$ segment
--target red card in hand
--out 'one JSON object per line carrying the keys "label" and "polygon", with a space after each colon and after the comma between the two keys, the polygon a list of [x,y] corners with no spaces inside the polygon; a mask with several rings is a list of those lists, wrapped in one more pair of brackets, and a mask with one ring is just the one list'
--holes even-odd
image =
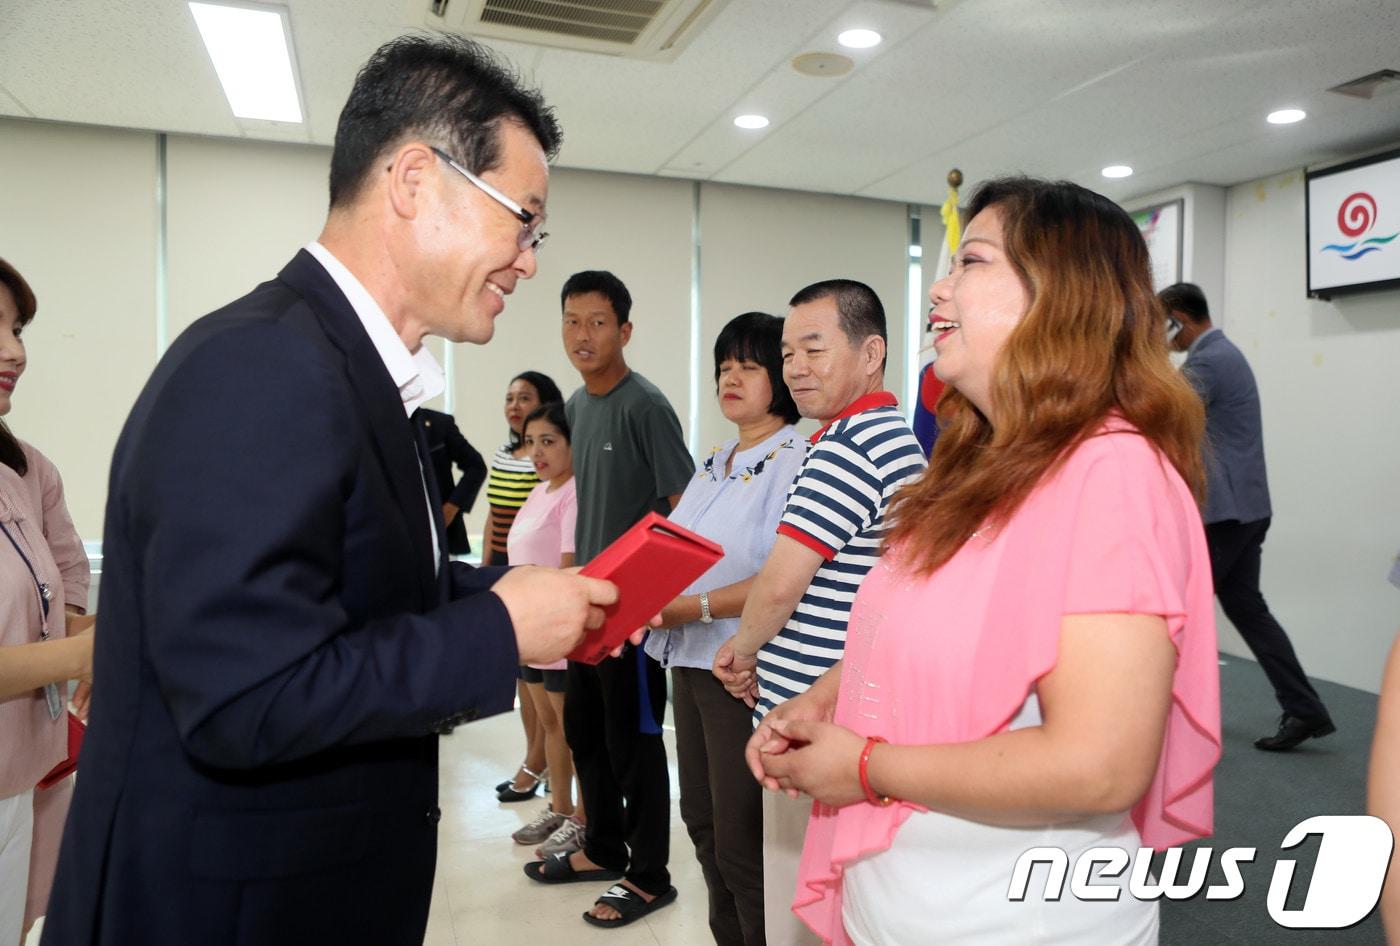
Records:
{"label": "red card in hand", "polygon": [[37,786],[40,789],[47,789],[71,775],[77,768],[78,758],[86,728],[85,724],[70,711],[67,715],[68,756],[40,780]]}
{"label": "red card in hand", "polygon": [[619,587],[619,601],[604,609],[606,616],[602,626],[588,631],[579,646],[567,656],[571,660],[592,664],[600,662],[696,579],[723,557],[723,548],[715,542],[672,523],[657,513],[649,513],[581,569],[581,574],[611,581]]}

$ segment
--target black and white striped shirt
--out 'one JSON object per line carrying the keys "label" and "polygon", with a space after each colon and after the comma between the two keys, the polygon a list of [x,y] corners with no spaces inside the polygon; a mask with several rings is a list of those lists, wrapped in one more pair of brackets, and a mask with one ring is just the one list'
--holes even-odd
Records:
{"label": "black and white striped shirt", "polygon": [[825,559],[786,625],[758,654],[759,699],[754,718],[759,719],[776,705],[802,693],[843,655],[851,604],[862,580],[879,557],[885,509],[898,488],[922,474],[926,462],[914,434],[886,391],[857,400],[847,411],[859,410],[837,419],[813,437],[813,444],[791,488],[778,532],[818,552]]}

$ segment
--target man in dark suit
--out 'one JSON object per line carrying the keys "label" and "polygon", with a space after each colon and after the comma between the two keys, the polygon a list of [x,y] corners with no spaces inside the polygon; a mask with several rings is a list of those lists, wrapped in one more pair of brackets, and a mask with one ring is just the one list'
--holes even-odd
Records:
{"label": "man in dark suit", "polygon": [[[450,554],[460,556],[469,554],[471,549],[464,521],[465,514],[470,512],[487,476],[487,467],[481,455],[460,432],[452,415],[421,406],[412,417],[427,447],[431,472],[442,499],[441,511],[446,527],[447,547]],[[460,480],[455,479],[453,471],[454,464],[462,473]]]}
{"label": "man in dark suit", "polygon": [[132,410],[116,448],[110,482],[92,720],[42,941],[53,946],[217,946],[221,944],[420,944],[428,912],[437,845],[437,728],[511,708],[516,666],[563,657],[617,593],[610,584],[548,569],[479,569],[446,564],[438,498],[408,416],[443,386],[442,375],[421,341],[429,334],[484,345],[517,282],[532,276],[558,128],[549,110],[480,47],[461,39],[403,37],[381,48],[359,74],[338,126],[331,168],[331,207],[323,233],[269,282],[190,327],[165,354]]}
{"label": "man in dark suit", "polygon": [[1256,748],[1273,751],[1291,750],[1306,739],[1324,736],[1336,731],[1330,715],[1302,670],[1288,636],[1271,613],[1259,589],[1262,545],[1272,518],[1264,458],[1259,394],[1252,371],[1242,353],[1211,321],[1205,295],[1195,284],[1177,283],[1158,294],[1168,314],[1173,349],[1188,352],[1183,371],[1204,402],[1206,414],[1207,501],[1204,516],[1216,594],[1226,615],[1254,654],[1274,688],[1282,715],[1277,733],[1256,739]]}

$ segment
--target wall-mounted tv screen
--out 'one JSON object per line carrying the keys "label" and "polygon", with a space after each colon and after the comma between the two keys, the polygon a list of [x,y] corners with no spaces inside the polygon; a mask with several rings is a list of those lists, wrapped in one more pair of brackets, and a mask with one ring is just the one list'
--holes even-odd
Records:
{"label": "wall-mounted tv screen", "polygon": [[1309,173],[1306,178],[1307,258],[1307,288],[1309,297],[1328,299],[1337,294],[1400,287],[1400,150]]}

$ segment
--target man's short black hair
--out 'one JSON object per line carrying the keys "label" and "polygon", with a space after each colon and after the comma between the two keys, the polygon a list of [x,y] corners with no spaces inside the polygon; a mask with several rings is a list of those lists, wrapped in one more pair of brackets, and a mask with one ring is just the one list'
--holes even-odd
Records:
{"label": "man's short black hair", "polygon": [[618,277],[607,271],[582,271],[569,277],[561,291],[561,309],[570,297],[595,292],[602,294],[608,299],[617,318],[619,326],[629,321],[632,302],[631,296],[625,285]]}
{"label": "man's short black hair", "polygon": [[[841,329],[853,346],[859,346],[868,336],[877,335],[888,345],[885,311],[879,297],[871,287],[859,281],[848,279],[830,279],[811,284],[795,294],[789,302],[790,307],[807,304],[828,298],[835,298]],[[883,371],[887,359],[887,355],[881,366]]]}
{"label": "man's short black hair", "polygon": [[771,314],[760,312],[746,312],[729,321],[720,332],[714,347],[715,381],[718,386],[721,364],[726,360],[750,361],[764,367],[767,372],[772,394],[768,412],[783,419],[786,423],[794,424],[800,419],[800,414],[783,377],[781,343],[783,320]]}
{"label": "man's short black hair", "polygon": [[475,174],[495,169],[500,159],[498,132],[503,120],[516,120],[531,132],[549,157],[557,155],[562,134],[552,112],[538,91],[525,88],[512,70],[482,45],[456,35],[403,35],[381,46],[362,67],[339,118],[330,170],[330,206],[345,206],[356,198],[379,160],[392,149],[413,136],[441,148]]}
{"label": "man's short black hair", "polygon": [[1179,282],[1162,290],[1157,296],[1168,313],[1179,312],[1187,316],[1192,322],[1199,323],[1211,320],[1206,297],[1198,285],[1186,282]]}

